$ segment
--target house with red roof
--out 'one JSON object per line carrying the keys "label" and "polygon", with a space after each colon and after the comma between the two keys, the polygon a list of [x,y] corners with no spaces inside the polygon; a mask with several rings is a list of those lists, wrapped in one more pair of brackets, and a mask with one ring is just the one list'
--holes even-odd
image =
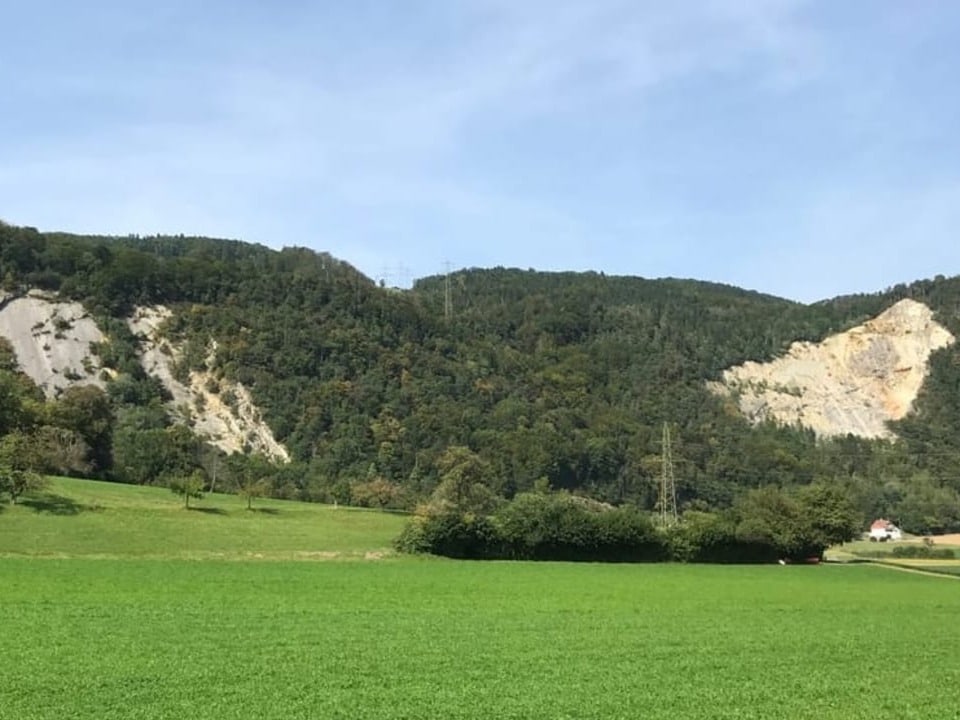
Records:
{"label": "house with red roof", "polygon": [[882,542],[891,541],[897,541],[902,539],[902,532],[894,523],[885,519],[881,518],[874,521],[871,525],[869,533],[869,540]]}

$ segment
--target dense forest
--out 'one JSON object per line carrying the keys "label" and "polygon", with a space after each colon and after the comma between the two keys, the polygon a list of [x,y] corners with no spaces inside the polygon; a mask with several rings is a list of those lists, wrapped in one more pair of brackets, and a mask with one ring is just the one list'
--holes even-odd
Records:
{"label": "dense forest", "polygon": [[[904,297],[926,302],[950,331],[960,336],[960,277],[925,280],[875,293],[806,305],[710,282],[476,268],[419,280],[411,290],[386,289],[330,255],[301,248],[272,249],[243,242],[191,237],[83,237],[0,224],[0,281],[6,294],[38,287],[81,302],[110,338],[96,350],[112,374],[105,393],[95,388],[72,388],[50,402],[19,372],[10,350],[0,344],[0,441],[0,456],[23,458],[24,437],[32,440],[32,465],[45,471],[160,484],[190,475],[242,489],[311,500],[407,508],[431,497],[444,480],[444,462],[453,453],[469,453],[480,484],[495,498],[508,498],[539,489],[563,490],[614,505],[655,508],[663,423],[672,428],[679,506],[686,511],[709,511],[733,506],[747,490],[770,487],[788,490],[827,483],[844,490],[863,517],[890,516],[914,531],[960,530],[960,353],[956,346],[934,353],[932,371],[912,414],[894,426],[900,440],[819,439],[803,428],[748,425],[730,401],[710,394],[704,384],[737,362],[774,358],[796,340],[816,340],[858,324]],[[144,372],[137,359],[137,341],[123,320],[137,305],[163,304],[175,311],[164,332],[182,347],[186,367],[203,363],[212,339],[217,343],[214,372],[246,386],[293,462],[274,466],[257,457],[224,457],[168,414],[164,386]]]}

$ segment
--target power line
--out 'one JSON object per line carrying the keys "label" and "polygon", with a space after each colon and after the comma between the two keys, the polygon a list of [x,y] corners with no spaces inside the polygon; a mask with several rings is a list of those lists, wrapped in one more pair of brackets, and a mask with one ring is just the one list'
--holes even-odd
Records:
{"label": "power line", "polygon": [[379,275],[379,280],[384,287],[406,289],[412,285],[412,270],[401,262],[394,264],[390,264],[384,263],[381,267]]}

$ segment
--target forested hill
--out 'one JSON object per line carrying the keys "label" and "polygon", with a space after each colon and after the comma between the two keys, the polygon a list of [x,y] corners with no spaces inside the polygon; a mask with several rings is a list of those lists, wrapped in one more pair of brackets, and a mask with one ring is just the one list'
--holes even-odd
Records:
{"label": "forested hill", "polygon": [[[503,269],[467,270],[419,280],[411,291],[382,288],[340,260],[302,248],[278,251],[241,242],[185,237],[103,238],[41,233],[4,225],[0,230],[0,277],[7,294],[38,287],[81,302],[109,336],[98,352],[108,369],[109,432],[78,472],[132,481],[115,457],[141,433],[166,451],[156,465],[137,475],[137,481],[160,482],[199,463],[209,472],[209,448],[175,428],[161,407],[165,391],[137,362],[137,340],[122,321],[137,306],[165,304],[174,311],[163,332],[182,350],[181,372],[203,367],[222,379],[248,387],[269,426],[294,458],[288,466],[261,469],[276,494],[367,504],[408,505],[430,494],[438,480],[438,461],[451,447],[469,447],[489,487],[505,497],[536,486],[570,489],[614,503],[654,504],[664,422],[672,428],[680,502],[690,508],[727,506],[741,490],[768,484],[791,486],[821,479],[847,486],[865,515],[895,515],[920,529],[960,528],[960,355],[955,345],[932,356],[933,370],[913,414],[894,428],[902,439],[894,443],[851,438],[818,441],[810,431],[766,425],[750,428],[732,402],[711,394],[704,383],[734,364],[778,356],[795,340],[818,340],[862,322],[907,296],[925,302],[948,329],[960,336],[960,278],[921,281],[875,294],[846,297],[808,305],[712,283]],[[59,421],[57,411],[39,409],[19,377],[16,386],[23,413],[0,421],[0,433],[28,432]]]}

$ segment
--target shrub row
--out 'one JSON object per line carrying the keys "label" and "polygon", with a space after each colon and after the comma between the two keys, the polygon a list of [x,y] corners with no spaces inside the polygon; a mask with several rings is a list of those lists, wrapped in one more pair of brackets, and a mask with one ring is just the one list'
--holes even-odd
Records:
{"label": "shrub row", "polygon": [[955,559],[955,553],[953,549],[949,548],[937,548],[930,545],[922,544],[924,545],[898,545],[893,548],[890,555],[897,558],[920,559]]}
{"label": "shrub row", "polygon": [[895,558],[904,559],[956,559],[956,554],[953,548],[938,548],[928,545],[896,545],[890,550],[862,550],[855,553],[860,557],[875,559]]}
{"label": "shrub row", "polygon": [[661,531],[652,524],[649,515],[632,508],[598,509],[567,495],[523,494],[489,516],[449,511],[413,517],[395,544],[403,552],[432,554],[454,558],[626,562],[769,563],[785,557],[797,559],[820,555],[822,548],[804,547],[801,552],[789,553],[771,536],[745,532],[734,516],[689,512],[683,522]]}

